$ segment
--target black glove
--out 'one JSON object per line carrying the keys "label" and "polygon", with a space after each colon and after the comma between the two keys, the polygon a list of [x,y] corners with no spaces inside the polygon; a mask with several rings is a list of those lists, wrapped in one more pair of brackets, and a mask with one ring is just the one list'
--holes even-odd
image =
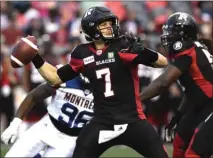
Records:
{"label": "black glove", "polygon": [[174,115],[169,123],[169,124],[166,125],[165,130],[165,138],[166,142],[172,142],[174,139],[175,134],[177,125],[181,119],[182,118],[182,114],[178,111],[176,111],[175,115]]}
{"label": "black glove", "polygon": [[140,38],[138,38],[132,34],[130,33],[125,33],[125,37],[124,35],[126,41],[130,46],[128,50],[128,52],[135,53],[142,52],[140,51],[144,50],[144,47],[143,46]]}
{"label": "black glove", "polygon": [[131,53],[138,53],[144,50],[144,46],[143,46],[140,38],[137,38],[137,41],[136,39],[130,47],[129,50]]}
{"label": "black glove", "polygon": [[124,36],[124,38],[128,44],[131,44],[134,43],[137,39],[138,38],[131,33],[128,33],[126,32]]}

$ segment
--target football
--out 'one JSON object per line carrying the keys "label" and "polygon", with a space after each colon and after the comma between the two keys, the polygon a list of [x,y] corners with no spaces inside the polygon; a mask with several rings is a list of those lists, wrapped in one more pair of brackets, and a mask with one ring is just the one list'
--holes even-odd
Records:
{"label": "football", "polygon": [[33,58],[34,58],[38,51],[37,43],[37,39],[33,36],[28,36],[26,37],[22,37],[16,44],[13,49],[11,53],[11,64],[13,68],[18,68],[23,66],[31,62]]}

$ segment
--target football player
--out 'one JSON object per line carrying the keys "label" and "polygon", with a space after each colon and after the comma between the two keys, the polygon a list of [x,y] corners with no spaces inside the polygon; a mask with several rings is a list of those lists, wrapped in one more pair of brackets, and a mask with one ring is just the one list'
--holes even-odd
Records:
{"label": "football player", "polygon": [[186,150],[189,144],[195,129],[213,110],[213,59],[207,47],[203,44],[198,41],[198,27],[194,19],[189,14],[178,12],[171,15],[168,19],[166,23],[163,27],[163,32],[161,40],[163,44],[172,58],[171,63],[166,69],[162,75],[160,76],[142,92],[141,96],[142,100],[146,100],[156,96],[162,93],[166,89],[175,81],[178,79],[183,87],[185,88],[184,92],[184,96],[182,102],[175,115],[170,122],[166,128],[166,137],[169,139],[173,130],[176,126],[176,132],[175,137],[173,143],[174,150],[173,151],[173,158],[183,158]]}
{"label": "football player", "polygon": [[[39,152],[44,150],[43,157],[72,157],[73,151],[75,147],[77,137],[82,128],[93,115],[93,96],[87,84],[85,84],[83,75],[81,78],[77,77],[72,80],[68,81],[64,84],[61,84],[58,89],[51,87],[48,83],[44,83],[37,87],[32,91],[26,97],[21,104],[16,114],[16,116],[9,126],[3,133],[1,138],[6,144],[11,143],[15,143],[10,149],[7,153],[5,157],[32,157],[36,156]],[[27,113],[33,106],[36,102],[41,101],[54,94],[51,103],[47,108],[48,113],[38,122],[29,129],[15,142],[16,138],[17,138],[20,125],[24,117]]]}
{"label": "football player", "polygon": [[[213,113],[211,113],[196,129],[192,138],[189,146],[185,154],[186,157],[203,158],[209,158],[211,154],[213,156],[213,118]],[[208,48],[208,49],[213,56],[213,43],[211,40],[205,39],[201,39],[201,40]]]}
{"label": "football player", "polygon": [[80,73],[84,73],[85,75],[90,81],[94,97],[94,117],[85,127],[80,134],[76,142],[76,147],[72,158],[97,158],[106,150],[112,146],[119,144],[127,145],[146,157],[151,157],[164,158],[168,157],[163,147],[162,141],[157,133],[147,121],[142,109],[141,102],[139,96],[139,81],[137,73],[138,64],[143,64],[148,66],[163,67],[167,65],[167,59],[158,53],[143,46],[140,41],[123,35],[119,35],[119,29],[118,18],[107,7],[92,7],[86,11],[81,20],[82,31],[86,38],[89,42],[85,44],[81,44],[76,47],[71,54],[71,58],[70,63],[57,70],[56,68],[43,60],[39,54],[36,55],[32,61],[35,66],[43,77],[51,84],[56,86],[73,78]]}

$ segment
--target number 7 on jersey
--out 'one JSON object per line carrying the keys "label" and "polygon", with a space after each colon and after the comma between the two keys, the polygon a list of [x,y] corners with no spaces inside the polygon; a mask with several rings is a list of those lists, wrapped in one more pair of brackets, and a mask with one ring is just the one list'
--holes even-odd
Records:
{"label": "number 7 on jersey", "polygon": [[104,77],[105,79],[105,91],[104,93],[105,97],[109,97],[114,95],[114,93],[112,89],[111,90],[111,85],[110,72],[109,68],[106,68],[98,70],[96,72],[97,79],[100,79]]}

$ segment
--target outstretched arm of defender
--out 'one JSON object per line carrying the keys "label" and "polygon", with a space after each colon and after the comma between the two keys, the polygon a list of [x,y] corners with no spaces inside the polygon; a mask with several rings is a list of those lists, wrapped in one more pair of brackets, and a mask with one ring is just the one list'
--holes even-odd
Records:
{"label": "outstretched arm of defender", "polygon": [[46,99],[54,93],[54,90],[49,84],[45,83],[43,84],[42,84],[29,93],[23,101],[20,106],[15,116],[15,117],[8,128],[2,133],[1,138],[2,140],[5,144],[14,143],[18,136],[19,128],[21,124],[23,119],[30,110],[38,100],[39,101]]}
{"label": "outstretched arm of defender", "polygon": [[43,101],[45,99],[49,97],[53,94],[54,94],[55,90],[54,88],[47,83],[46,82],[40,85],[30,92],[28,94],[22,102],[19,108],[18,109],[16,114],[15,117],[22,119],[26,116],[26,115],[32,108],[35,104],[35,103],[39,101]]}

